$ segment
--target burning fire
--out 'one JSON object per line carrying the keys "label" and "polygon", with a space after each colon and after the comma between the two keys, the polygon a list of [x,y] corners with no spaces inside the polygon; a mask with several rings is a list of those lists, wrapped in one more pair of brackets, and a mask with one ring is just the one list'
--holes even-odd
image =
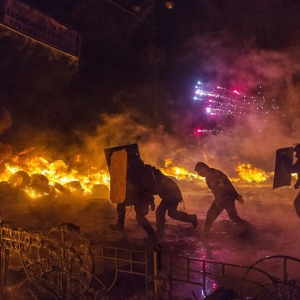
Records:
{"label": "burning fire", "polygon": [[[71,168],[62,160],[57,160],[50,162],[44,157],[32,155],[33,149],[32,147],[17,154],[10,156],[9,159],[0,159],[0,194],[3,194],[3,189],[8,186],[14,188],[22,189],[28,197],[35,199],[44,196],[55,195],[56,191],[71,194],[85,196],[94,195],[97,190],[97,186],[110,188],[110,176],[108,170],[104,170],[96,167],[90,167],[82,171],[81,168],[76,168],[76,164]],[[236,168],[239,178],[230,178],[232,181],[263,182],[271,177],[263,170],[253,167],[249,164],[241,164]],[[165,159],[165,167],[160,169],[164,174],[175,178],[179,180],[195,181],[196,180],[203,181],[206,179],[193,172],[191,172],[184,168],[172,164],[172,159]],[[76,155],[73,161],[80,163],[82,159],[82,155]]]}
{"label": "burning fire", "polygon": [[190,172],[184,168],[179,167],[175,166],[172,165],[172,160],[170,159],[165,159],[165,168],[160,170],[165,174],[165,175],[174,177],[179,180],[196,180],[200,178],[200,179],[204,180],[205,179],[201,177],[194,173]]}
{"label": "burning fire", "polygon": [[267,173],[263,170],[258,168],[254,168],[250,165],[252,164],[239,164],[236,170],[237,170],[238,173],[241,179],[247,182],[265,182],[270,176],[266,174]]}
{"label": "burning fire", "polygon": [[[265,182],[269,178],[270,178],[272,174],[268,175],[264,170],[257,168],[252,167],[251,164],[239,164],[236,169],[240,178],[230,178],[231,181],[236,182],[240,181],[253,182]],[[174,177],[179,180],[204,180],[206,179],[183,168],[172,165],[172,159],[165,159],[165,168],[161,170],[165,175]]]}
{"label": "burning fire", "polygon": [[[109,187],[110,177],[108,171],[95,167],[91,167],[83,172],[75,168],[69,168],[63,160],[56,160],[50,163],[45,157],[30,157],[29,153],[34,149],[32,148],[15,155],[5,162],[0,160],[1,171],[0,176],[0,180],[2,183],[7,182],[14,188],[23,188],[27,195],[31,198],[36,198],[51,194],[55,189],[61,192],[70,193],[80,193],[83,195],[88,195],[93,193],[97,185],[104,185]],[[79,154],[74,160],[78,162],[81,160]]]}

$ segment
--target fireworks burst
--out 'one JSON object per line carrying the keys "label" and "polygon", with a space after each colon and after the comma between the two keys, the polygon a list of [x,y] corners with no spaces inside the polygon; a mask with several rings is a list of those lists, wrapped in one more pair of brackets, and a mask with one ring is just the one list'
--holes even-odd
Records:
{"label": "fireworks burst", "polygon": [[209,86],[204,84],[199,80],[195,88],[195,93],[194,100],[200,101],[203,103],[205,111],[208,115],[214,116],[227,117],[241,117],[249,113],[254,113],[258,118],[261,114],[268,115],[270,114],[270,112],[279,110],[279,107],[275,100],[276,99],[268,100],[263,96],[261,94],[261,85],[257,96],[250,96],[240,92],[236,90],[231,91],[219,86],[213,88],[209,88]]}

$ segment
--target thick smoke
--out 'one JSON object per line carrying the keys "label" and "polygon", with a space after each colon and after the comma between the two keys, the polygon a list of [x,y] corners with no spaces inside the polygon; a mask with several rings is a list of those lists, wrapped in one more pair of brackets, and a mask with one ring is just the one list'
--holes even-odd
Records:
{"label": "thick smoke", "polygon": [[181,147],[179,142],[176,138],[169,135],[164,129],[163,125],[160,124],[156,127],[149,128],[149,124],[136,121],[143,116],[137,111],[133,110],[130,112],[125,112],[121,114],[111,115],[105,114],[101,116],[102,121],[94,134],[90,135],[85,132],[78,133],[84,142],[84,154],[90,157],[94,157],[93,163],[97,162],[97,164],[106,166],[104,158],[104,149],[107,148],[136,143],[138,144],[141,157],[147,163],[158,165],[163,168],[165,159],[170,158],[172,160]]}
{"label": "thick smoke", "polygon": [[12,119],[10,113],[5,106],[1,106],[0,109],[0,134],[1,134],[8,130],[12,125]]}
{"label": "thick smoke", "polygon": [[[147,162],[160,167],[164,167],[164,159],[171,159],[174,164],[192,171],[196,162],[202,160],[215,167],[219,167],[231,175],[235,175],[235,171],[238,164],[245,163],[269,172],[274,171],[275,152],[279,148],[290,147],[295,143],[299,142],[299,109],[296,104],[299,98],[297,78],[300,72],[300,68],[297,62],[299,54],[293,49],[285,49],[280,51],[260,49],[256,48],[248,41],[239,41],[227,33],[219,36],[208,35],[194,38],[187,42],[184,49],[185,53],[180,63],[195,66],[192,72],[201,75],[211,84],[223,86],[228,89],[237,89],[248,95],[254,94],[258,87],[262,87],[263,96],[268,100],[275,99],[280,108],[264,115],[257,115],[256,111],[250,112],[242,118],[234,118],[234,125],[217,134],[198,138],[193,135],[191,128],[191,120],[196,117],[192,105],[184,111],[172,106],[173,101],[171,97],[167,100],[169,104],[164,103],[168,112],[168,118],[172,121],[167,131],[165,125],[154,118],[150,121],[144,110],[132,110],[133,103],[127,100],[132,99],[149,104],[151,100],[145,91],[145,87],[138,88],[129,95],[118,96],[113,100],[121,105],[123,112],[113,115],[104,114],[99,117],[100,121],[95,134],[88,135],[84,132],[79,133],[86,147],[85,152],[94,155],[98,152],[98,163],[105,165],[103,152],[101,149],[125,144],[138,143],[142,158]],[[178,101],[190,102],[184,97]],[[154,93],[149,87],[149,95]]]}
{"label": "thick smoke", "polygon": [[[91,135],[84,132],[80,133],[86,147],[85,153],[93,154],[98,153],[103,165],[104,157],[101,149],[125,144],[138,143],[142,158],[147,162],[160,167],[164,167],[164,159],[171,159],[174,164],[192,171],[196,162],[202,160],[215,167],[219,167],[229,174],[234,175],[238,164],[245,163],[269,172],[274,171],[275,152],[278,148],[289,147],[299,141],[299,109],[296,104],[299,97],[297,89],[297,78],[300,68],[297,63],[298,55],[294,49],[286,49],[281,51],[258,49],[249,41],[239,41],[228,33],[221,35],[208,35],[194,38],[187,42],[184,47],[185,54],[180,62],[185,65],[193,65],[195,69],[189,71],[202,75],[210,84],[223,86],[228,89],[237,89],[249,95],[253,94],[257,91],[258,87],[262,87],[263,95],[267,100],[276,99],[280,109],[272,111],[268,114],[258,116],[256,111],[250,112],[242,118],[234,118],[234,125],[218,134],[198,138],[193,135],[191,125],[192,121],[195,117],[195,112],[190,100],[183,96],[178,102],[186,102],[187,109],[183,110],[171,104],[175,102],[170,95],[164,104],[171,124],[168,124],[168,131],[165,123],[158,121],[152,116],[152,120],[145,114],[155,106],[148,95],[153,95],[153,91],[148,86],[149,94],[145,93],[146,87],[139,87],[129,95],[123,94],[117,96],[112,100],[124,110],[118,114],[112,115],[102,114],[96,133]],[[148,105],[144,112],[142,107],[136,110],[131,109],[139,102]],[[153,105],[151,109],[149,103]]]}
{"label": "thick smoke", "polygon": [[[147,162],[160,167],[164,166],[164,159],[171,159],[175,165],[193,170],[196,162],[202,160],[231,174],[235,172],[236,166],[240,163],[250,163],[255,167],[261,168],[271,172],[274,167],[274,158],[276,149],[291,146],[299,141],[299,108],[297,104],[299,97],[298,81],[300,68],[298,62],[299,54],[295,49],[273,50],[259,49],[254,46],[255,41],[239,39],[226,32],[195,37],[186,42],[182,49],[182,57],[179,64],[186,66],[192,66],[189,73],[196,74],[202,80],[214,85],[221,85],[228,89],[237,89],[251,96],[260,85],[267,100],[275,98],[280,107],[278,111],[259,119],[254,111],[243,118],[233,119],[234,125],[218,134],[198,138],[193,135],[192,125],[197,113],[192,103],[192,97],[181,95],[176,100],[169,95],[163,97],[159,95],[159,108],[164,113],[162,121],[153,114],[154,107],[155,109],[153,87],[144,85],[120,97],[115,95],[113,99],[105,99],[121,109],[117,114],[107,114],[99,109],[96,130],[91,132],[88,128],[69,126],[74,123],[74,111],[70,110],[70,105],[86,105],[88,96],[76,95],[67,95],[74,98],[72,103],[60,95],[74,73],[76,66],[71,74],[66,74],[70,69],[64,64],[52,72],[48,71],[49,80],[39,76],[38,67],[35,76],[37,82],[28,85],[32,91],[19,105],[18,113],[25,115],[27,108],[30,116],[38,115],[43,125],[42,132],[22,124],[22,132],[29,136],[33,146],[41,148],[42,152],[53,152],[56,158],[70,157],[79,153],[87,157],[86,164],[106,167],[103,148],[134,143],[138,143],[142,158]],[[11,125],[9,114],[4,113],[5,118],[1,117],[0,134],[8,130]],[[28,45],[23,41],[22,47],[28,51],[28,56],[38,51],[32,44]],[[52,132],[49,128],[56,122],[60,127],[63,122],[67,130]],[[59,96],[59,106],[52,104],[53,95],[48,96],[50,90]],[[56,78],[59,73],[62,84],[53,85],[50,79]],[[56,62],[51,50],[49,61]],[[176,103],[182,103],[186,109],[182,109]],[[19,139],[20,131],[13,134]],[[192,91],[194,82],[190,82],[190,88]],[[55,145],[59,146],[59,150],[54,150]],[[73,146],[74,139],[79,142]],[[67,58],[70,64],[75,63]],[[166,119],[171,120],[167,125]],[[41,97],[45,101],[38,101]],[[45,90],[45,86],[50,88]]]}
{"label": "thick smoke", "polygon": [[[279,110],[257,117],[257,111],[249,112],[244,118],[234,118],[234,126],[222,133],[205,139],[199,140],[199,144],[195,148],[192,157],[204,152],[209,162],[213,162],[216,166],[229,168],[235,167],[237,163],[250,163],[257,167],[272,169],[274,165],[274,158],[276,149],[291,146],[299,140],[299,109],[297,103],[300,95],[297,90],[300,68],[298,63],[299,53],[294,49],[286,49],[279,51],[255,48],[249,41],[241,41],[228,33],[223,32],[219,34],[199,36],[189,40],[185,45],[181,62],[185,65],[193,65],[193,74],[200,74],[198,79],[214,86],[221,86],[227,89],[236,89],[251,96],[260,87],[262,87],[262,95],[268,100],[276,99],[279,106]],[[213,161],[209,156],[216,157]]]}

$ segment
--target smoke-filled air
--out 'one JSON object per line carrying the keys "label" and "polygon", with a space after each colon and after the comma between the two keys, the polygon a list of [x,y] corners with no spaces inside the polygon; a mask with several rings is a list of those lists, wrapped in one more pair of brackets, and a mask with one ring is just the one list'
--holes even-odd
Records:
{"label": "smoke-filled air", "polygon": [[[114,73],[107,69],[100,60],[94,65],[56,51],[34,41],[1,28],[0,34],[1,70],[4,86],[0,90],[0,215],[3,224],[30,232],[45,232],[62,224],[72,224],[78,227],[92,249],[91,254],[100,245],[151,251],[153,246],[146,243],[146,232],[136,217],[137,211],[133,205],[127,205],[124,228],[113,227],[118,221],[117,204],[111,200],[112,181],[105,149],[121,146],[137,144],[141,161],[159,170],[179,186],[183,200],[178,205],[178,210],[189,214],[190,221],[182,222],[166,212],[164,237],[159,242],[164,260],[161,265],[166,266],[168,254],[249,266],[265,256],[280,255],[300,257],[299,227],[300,221],[293,203],[299,191],[293,187],[297,180],[297,172],[290,172],[291,183],[273,188],[277,149],[292,148],[300,142],[300,80],[299,48],[290,46],[273,49],[258,47],[255,37],[241,38],[226,30],[191,35],[178,46],[168,80],[160,80],[161,73],[153,75],[153,70],[149,71],[149,81],[119,71]],[[207,213],[215,197],[204,175],[195,169],[197,162],[204,162],[207,166],[221,171],[226,174],[236,190],[233,196],[238,216],[231,218],[224,209],[214,221],[209,232],[205,232]],[[206,282],[205,289],[176,286],[171,292],[178,293],[172,298],[154,298],[159,299],[202,299],[224,284],[224,279],[212,277]],[[21,281],[28,276],[39,292],[24,292],[30,299],[40,299],[39,281],[27,258],[22,253],[21,258],[27,274],[14,267],[8,286],[13,286],[12,298],[18,294],[15,281]],[[106,299],[142,299],[143,284],[135,288],[128,274],[119,282]],[[155,233],[159,231],[156,210],[161,201],[160,193],[155,192],[154,205],[146,215]],[[87,267],[79,281],[83,287],[90,272],[100,277],[106,272],[97,267],[92,271]],[[288,275],[299,283],[298,260]],[[227,299],[247,299],[254,294],[246,289],[241,292],[244,297]],[[112,281],[109,276],[102,281],[105,291]],[[54,270],[41,268],[43,276]],[[83,291],[95,296],[95,291],[87,288]],[[294,297],[281,299],[299,299],[299,287]],[[90,299],[82,295],[78,298],[54,298],[59,299]],[[133,287],[126,289],[127,278]],[[276,268],[272,265],[268,270],[271,274]],[[136,29],[142,20],[142,14],[136,24]],[[80,256],[86,255],[85,250],[81,250]],[[293,154],[292,163],[296,161],[294,150]],[[0,274],[0,285],[4,285]],[[118,81],[124,77],[124,84]],[[236,290],[237,284],[230,287]]]}

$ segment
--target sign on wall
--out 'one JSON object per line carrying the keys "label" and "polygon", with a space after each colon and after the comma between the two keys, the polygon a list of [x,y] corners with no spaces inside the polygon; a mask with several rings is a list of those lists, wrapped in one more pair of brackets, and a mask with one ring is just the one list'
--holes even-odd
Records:
{"label": "sign on wall", "polygon": [[27,36],[44,44],[55,48],[78,58],[79,54],[80,44],[79,42],[80,38],[78,32],[70,29],[60,24],[52,18],[21,2],[14,0],[0,0],[0,22],[7,27],[11,29]]}

